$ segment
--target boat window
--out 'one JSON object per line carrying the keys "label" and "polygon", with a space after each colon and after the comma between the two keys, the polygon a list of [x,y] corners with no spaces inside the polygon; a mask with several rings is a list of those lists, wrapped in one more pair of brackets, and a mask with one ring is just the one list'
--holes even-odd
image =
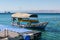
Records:
{"label": "boat window", "polygon": [[21,20],[30,20],[28,18],[24,18]]}
{"label": "boat window", "polygon": [[29,23],[27,22],[20,22],[21,25],[27,25]]}
{"label": "boat window", "polygon": [[37,20],[37,18],[34,18],[30,17],[29,20]]}

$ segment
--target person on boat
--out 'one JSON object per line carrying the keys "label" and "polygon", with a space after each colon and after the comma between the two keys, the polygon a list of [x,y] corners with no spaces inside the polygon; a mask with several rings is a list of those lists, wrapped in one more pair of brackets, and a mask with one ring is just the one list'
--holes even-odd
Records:
{"label": "person on boat", "polygon": [[16,19],[17,18],[13,18],[13,23]]}
{"label": "person on boat", "polygon": [[17,18],[13,18],[12,21],[12,22],[13,27],[16,19]]}
{"label": "person on boat", "polygon": [[19,27],[20,23],[20,18],[18,18],[17,26],[18,25]]}

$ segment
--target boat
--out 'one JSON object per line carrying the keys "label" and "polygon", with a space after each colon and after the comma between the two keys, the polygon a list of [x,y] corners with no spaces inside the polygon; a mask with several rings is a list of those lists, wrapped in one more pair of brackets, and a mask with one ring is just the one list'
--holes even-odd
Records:
{"label": "boat", "polygon": [[[26,39],[31,40],[36,40],[34,39],[39,40],[41,37],[41,31],[31,30],[29,30],[25,28],[2,28],[4,29],[0,31],[0,40],[28,40]],[[0,27],[8,27],[6,26],[10,27],[7,25],[8,26],[4,25],[0,25]]]}
{"label": "boat", "polygon": [[[39,22],[39,20],[38,20],[38,15],[37,14],[28,14],[28,13],[14,13],[14,14],[12,14],[12,19],[13,21],[12,21],[12,24],[13,26],[18,26],[23,28],[45,29],[46,26],[47,26],[48,22]],[[23,22],[25,22],[25,24],[23,24]],[[22,23],[22,24],[21,24]]]}

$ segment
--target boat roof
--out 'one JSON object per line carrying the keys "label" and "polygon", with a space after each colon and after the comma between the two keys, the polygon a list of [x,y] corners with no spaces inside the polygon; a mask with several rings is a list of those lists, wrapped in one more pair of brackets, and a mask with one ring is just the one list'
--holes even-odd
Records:
{"label": "boat roof", "polygon": [[17,13],[19,12],[12,14],[12,17],[15,18],[24,18],[35,17],[39,17],[35,14],[31,14],[27,13]]}
{"label": "boat roof", "polygon": [[15,13],[11,15],[13,16],[11,17],[22,18],[29,18],[31,14],[25,13]]}

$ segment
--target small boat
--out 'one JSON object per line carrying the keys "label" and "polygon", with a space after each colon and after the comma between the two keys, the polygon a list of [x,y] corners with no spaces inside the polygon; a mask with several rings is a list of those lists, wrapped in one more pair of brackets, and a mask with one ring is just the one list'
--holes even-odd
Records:
{"label": "small boat", "polygon": [[[39,20],[38,20],[38,15],[37,14],[28,14],[28,13],[14,13],[14,14],[12,14],[12,20],[13,20],[12,25],[18,26],[23,28],[24,27],[24,28],[45,29],[45,27],[47,26],[48,22],[39,22]],[[22,22],[25,22],[25,24],[23,24]],[[27,22],[27,23],[26,23]],[[22,24],[21,23],[22,23]]]}
{"label": "small boat", "polygon": [[[25,28],[15,28],[17,29],[13,28],[11,29],[9,28],[2,28],[4,29],[0,31],[0,40],[28,40],[26,39],[32,40],[36,40],[34,39],[39,40],[41,37],[41,31],[29,30]],[[5,27],[5,25],[1,25],[0,27]],[[6,25],[6,27],[7,27],[7,26]],[[9,26],[8,25],[8,27],[9,27]]]}

